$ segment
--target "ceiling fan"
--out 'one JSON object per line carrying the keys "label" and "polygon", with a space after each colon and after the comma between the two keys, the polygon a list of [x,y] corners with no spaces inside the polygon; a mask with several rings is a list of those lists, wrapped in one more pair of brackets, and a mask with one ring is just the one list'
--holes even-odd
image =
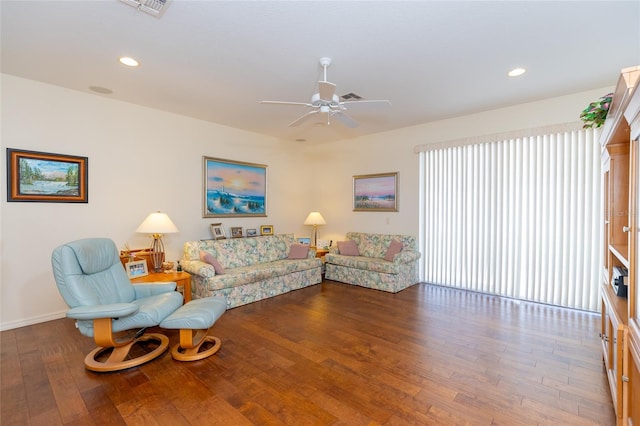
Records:
{"label": "ceiling fan", "polygon": [[353,100],[343,100],[342,102],[336,93],[336,85],[327,81],[327,69],[331,64],[331,58],[323,57],[318,61],[323,68],[324,74],[323,80],[318,82],[318,92],[313,94],[309,103],[303,102],[275,101],[261,101],[262,104],[291,105],[303,106],[311,109],[302,115],[289,124],[289,127],[294,127],[317,115],[325,115],[327,125],[331,124],[331,118],[335,118],[348,127],[353,128],[357,127],[358,123],[345,112],[349,105],[358,104],[383,104],[389,106],[392,104],[387,100],[367,100],[363,99]]}

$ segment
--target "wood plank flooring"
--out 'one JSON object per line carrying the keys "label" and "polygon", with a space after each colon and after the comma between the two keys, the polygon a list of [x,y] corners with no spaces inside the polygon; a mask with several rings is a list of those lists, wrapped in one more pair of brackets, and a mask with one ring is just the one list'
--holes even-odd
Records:
{"label": "wood plank flooring", "polygon": [[[93,347],[92,340],[80,335],[69,318],[1,332],[1,425],[370,425],[614,425],[615,419],[600,352],[598,315],[423,284],[392,294],[329,281],[318,285],[227,311],[215,324],[212,333],[222,339],[221,351],[205,360],[182,364],[173,360],[168,352],[153,362],[118,373],[96,374],[84,369],[83,358]],[[179,339],[176,331],[166,330],[173,344]]]}

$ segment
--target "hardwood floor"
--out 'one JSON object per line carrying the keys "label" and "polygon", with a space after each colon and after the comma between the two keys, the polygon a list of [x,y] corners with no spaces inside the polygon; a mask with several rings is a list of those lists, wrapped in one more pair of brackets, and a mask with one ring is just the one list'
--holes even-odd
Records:
{"label": "hardwood floor", "polygon": [[[432,424],[515,425],[563,425],[616,424],[601,357],[598,315],[422,284],[393,294],[327,281],[318,285],[226,311],[210,333],[223,339],[221,351],[206,360],[189,363],[174,362],[168,352],[153,362],[118,373],[97,374],[84,370],[83,357],[94,347],[92,340],[80,335],[69,318],[1,332],[1,425],[89,425],[93,424],[170,425],[428,425]],[[179,339],[175,330],[166,330],[173,344]]]}

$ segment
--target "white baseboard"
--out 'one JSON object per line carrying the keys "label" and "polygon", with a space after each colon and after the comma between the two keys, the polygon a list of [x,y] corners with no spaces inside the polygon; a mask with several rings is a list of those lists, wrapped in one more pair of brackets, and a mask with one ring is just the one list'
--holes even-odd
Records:
{"label": "white baseboard", "polygon": [[51,313],[44,315],[19,320],[3,323],[0,324],[0,331],[4,331],[31,325],[49,321],[58,319],[66,317],[66,310],[62,311]]}

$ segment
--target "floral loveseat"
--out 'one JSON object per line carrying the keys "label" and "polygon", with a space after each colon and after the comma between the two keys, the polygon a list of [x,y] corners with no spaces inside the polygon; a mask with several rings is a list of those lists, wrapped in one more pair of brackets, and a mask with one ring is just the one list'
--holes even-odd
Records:
{"label": "floral loveseat", "polygon": [[[309,248],[306,259],[288,259],[291,248],[296,242],[293,234],[212,240],[189,241],[184,244],[182,264],[185,271],[192,275],[191,280],[192,298],[201,298],[215,296],[224,296],[227,300],[228,308],[232,308],[322,282],[321,272],[322,262],[316,257],[315,250]],[[201,252],[207,253],[214,257],[224,270],[222,274],[216,273],[215,267],[201,259]]]}
{"label": "floral loveseat", "polygon": [[[337,281],[390,292],[394,293],[404,289],[418,282],[418,262],[420,254],[417,250],[416,238],[412,236],[350,232],[346,234],[346,240],[355,242],[359,255],[342,255],[337,247],[333,247],[325,257],[325,279]],[[385,256],[390,245],[393,240],[402,243],[402,250],[393,256],[392,261],[385,260]]]}

